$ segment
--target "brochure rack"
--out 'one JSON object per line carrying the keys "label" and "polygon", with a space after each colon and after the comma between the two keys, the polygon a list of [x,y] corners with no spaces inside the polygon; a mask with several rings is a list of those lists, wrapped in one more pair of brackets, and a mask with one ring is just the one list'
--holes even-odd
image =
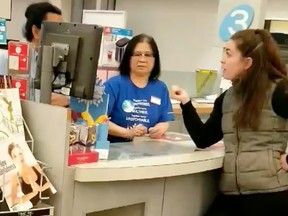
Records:
{"label": "brochure rack", "polygon": [[[46,204],[42,201],[47,200],[51,197],[46,197],[42,196],[42,192],[39,193],[40,202],[35,206],[31,209],[27,211],[16,211],[18,212],[6,210],[4,212],[0,207],[0,215],[15,216],[28,216],[32,215],[35,216],[46,215],[53,216],[54,214],[54,207]],[[34,140],[29,128],[24,118],[23,117],[23,121],[25,132],[26,141],[30,148],[33,154],[34,154]],[[37,160],[38,163],[42,169],[44,171],[48,169],[52,169],[52,167],[45,163],[41,161]],[[3,191],[0,191],[0,204],[4,202],[5,202],[4,194],[6,190],[4,186]],[[43,186],[43,175],[41,175],[40,186]],[[3,178],[3,182],[5,182],[5,173],[4,171]]]}

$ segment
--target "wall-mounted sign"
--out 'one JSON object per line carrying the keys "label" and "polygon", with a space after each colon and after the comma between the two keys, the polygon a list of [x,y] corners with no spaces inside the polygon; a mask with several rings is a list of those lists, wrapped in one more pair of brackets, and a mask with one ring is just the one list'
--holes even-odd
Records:
{"label": "wall-mounted sign", "polygon": [[254,9],[250,5],[246,4],[242,5],[239,5],[233,8],[224,18],[220,26],[219,32],[221,40],[226,41],[228,41],[232,35],[241,30],[248,29],[251,25],[253,21],[254,17]]}

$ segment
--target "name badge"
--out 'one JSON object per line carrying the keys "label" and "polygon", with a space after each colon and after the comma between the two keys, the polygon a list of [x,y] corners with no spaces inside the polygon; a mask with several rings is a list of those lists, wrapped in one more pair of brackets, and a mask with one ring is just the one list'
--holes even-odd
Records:
{"label": "name badge", "polygon": [[157,97],[151,96],[151,103],[158,105],[161,105],[161,99]]}

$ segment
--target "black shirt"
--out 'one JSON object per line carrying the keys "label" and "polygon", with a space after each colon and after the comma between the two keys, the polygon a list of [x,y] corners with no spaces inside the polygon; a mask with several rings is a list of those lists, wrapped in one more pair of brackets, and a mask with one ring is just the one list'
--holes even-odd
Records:
{"label": "black shirt", "polygon": [[[185,105],[181,105],[185,125],[188,132],[198,148],[205,148],[210,146],[221,140],[223,138],[223,134],[221,125],[222,115],[222,105],[224,96],[226,92],[224,92],[215,100],[214,107],[212,111],[208,120],[204,124],[201,120],[191,102],[186,103]],[[283,80],[277,84],[272,96],[272,108],[276,114],[283,118],[288,119],[288,80]]]}

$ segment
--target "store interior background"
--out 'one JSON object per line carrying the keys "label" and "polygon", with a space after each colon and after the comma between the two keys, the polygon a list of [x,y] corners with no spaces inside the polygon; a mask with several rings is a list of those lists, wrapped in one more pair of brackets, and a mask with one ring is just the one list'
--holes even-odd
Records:
{"label": "store interior background", "polygon": [[[134,35],[141,33],[146,33],[151,35],[155,38],[160,50],[162,69],[162,74],[160,78],[170,87],[173,84],[178,84],[187,90],[191,96],[196,96],[195,80],[195,70],[202,69],[220,70],[220,60],[222,53],[222,47],[217,46],[216,42],[217,32],[217,16],[219,0],[182,0],[178,1],[174,0],[165,1],[161,0],[117,0],[114,6],[114,0],[50,0],[50,2],[61,8],[63,15],[65,21],[72,21],[81,22],[82,14],[82,9],[97,9],[95,8],[123,10],[127,11],[127,28],[132,29]],[[31,3],[44,0],[12,0],[12,20],[7,22],[8,39],[23,39],[22,30],[25,20],[24,12],[27,6]],[[285,22],[276,22],[271,25],[271,30],[284,32],[288,33],[288,0],[268,0],[266,12],[266,20],[281,20]],[[209,88],[211,91],[206,94],[219,93],[220,75],[214,85]]]}
{"label": "store interior background", "polygon": [[[143,32],[152,35],[159,45],[162,63],[162,74],[161,78],[169,87],[173,84],[177,84],[188,90],[191,96],[195,96],[195,69],[214,69],[219,70],[222,47],[216,47],[218,0],[117,0],[115,9],[128,11],[127,28],[133,29],[135,35]],[[71,188],[77,185],[80,192],[81,187],[86,189],[87,193],[83,193],[79,200],[85,200],[85,206],[89,206],[88,201],[92,200],[94,205],[104,209],[121,206],[129,205],[129,212],[134,211],[136,215],[143,215],[144,204],[142,199],[135,204],[135,196],[141,194],[133,192],[138,183],[133,184],[129,181],[125,183],[120,182],[118,197],[114,195],[115,190],[118,186],[118,182],[106,183],[90,183],[85,184],[75,183],[72,174],[68,172],[64,162],[67,158],[64,142],[68,127],[66,121],[66,109],[59,110],[47,105],[28,113],[34,105],[38,107],[41,106],[26,102],[24,111],[29,122],[33,127],[35,139],[43,141],[38,147],[38,154],[43,161],[47,162],[54,168],[52,172],[58,178],[51,178],[60,192],[56,199],[61,199],[61,206],[55,211],[60,211],[72,205],[73,200],[70,195]],[[189,176],[171,178],[170,180],[158,179],[139,183],[144,193],[140,195],[145,197],[145,193],[158,194],[148,205],[148,209],[161,206],[157,202],[165,204],[162,210],[167,215],[176,215],[173,211],[174,196],[179,199],[178,208],[184,206],[181,210],[192,209],[197,210],[198,200],[187,204],[186,196],[191,197],[192,191],[196,194],[204,188],[209,189],[206,185],[213,186],[209,181],[202,183],[201,173],[192,181]],[[52,0],[51,2],[61,8],[65,21],[74,21],[81,22],[82,9],[95,9],[99,4],[102,9],[114,9],[113,0],[102,0],[100,5],[97,0]],[[8,38],[22,40],[22,29],[25,22],[24,12],[28,5],[41,0],[12,0],[12,20],[7,22]],[[268,0],[266,19],[271,20],[286,20],[286,22],[276,22],[270,25],[273,31],[288,32],[288,0]],[[111,202],[114,206],[107,204],[103,198],[95,201],[95,194],[89,193],[94,185],[99,186],[99,194],[104,194],[103,191],[111,196]],[[110,215],[127,215],[128,208],[119,208],[115,214],[112,209]],[[36,133],[39,129],[38,125],[44,124],[51,129],[46,133]],[[52,127],[48,120],[50,113],[56,113],[56,121],[52,124],[60,127]],[[220,73],[219,78],[215,84],[212,92],[216,93],[219,91]],[[168,198],[164,203],[162,197],[164,187]],[[98,216],[107,215],[106,211],[88,215]],[[120,198],[124,192],[129,199],[124,200]],[[180,123],[175,123],[174,128],[181,128]],[[57,150],[58,154],[54,157],[49,156]],[[183,184],[180,191],[177,184]],[[132,200],[135,205],[130,205]],[[127,190],[128,186],[133,188]]]}

